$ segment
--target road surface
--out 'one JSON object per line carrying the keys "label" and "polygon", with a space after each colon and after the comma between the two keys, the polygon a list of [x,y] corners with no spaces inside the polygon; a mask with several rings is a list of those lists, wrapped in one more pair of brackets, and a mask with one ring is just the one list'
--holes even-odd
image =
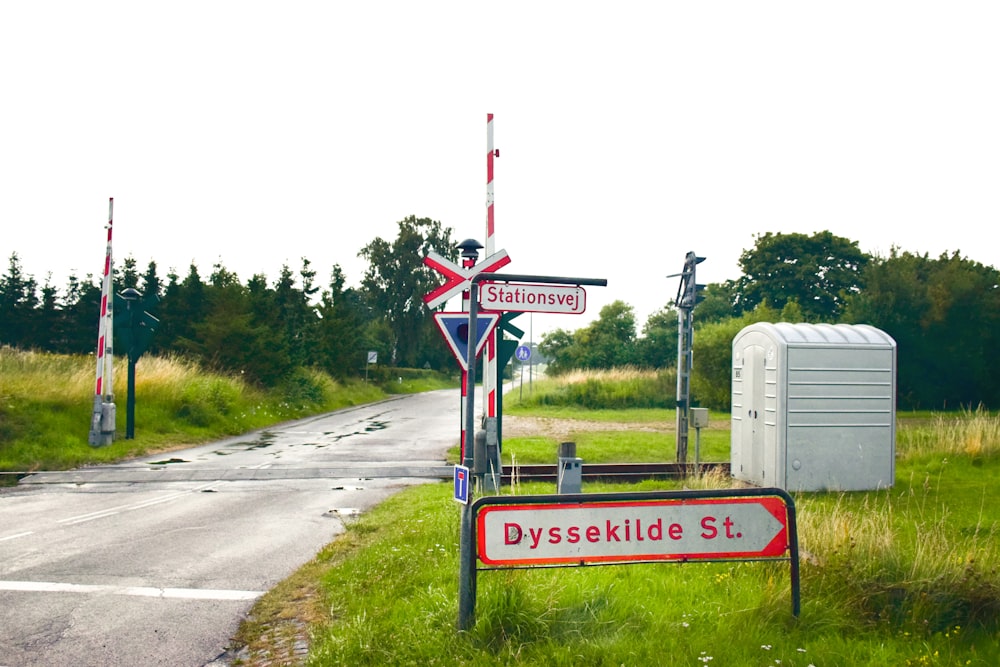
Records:
{"label": "road surface", "polygon": [[452,469],[444,464],[446,450],[458,442],[461,425],[459,389],[397,397],[375,404],[343,410],[199,447],[112,466],[34,475],[0,494],[0,667],[101,667],[158,665],[202,667],[223,654],[240,621],[258,597],[307,561],[344,529],[344,517],[363,512],[408,485],[451,479]]}

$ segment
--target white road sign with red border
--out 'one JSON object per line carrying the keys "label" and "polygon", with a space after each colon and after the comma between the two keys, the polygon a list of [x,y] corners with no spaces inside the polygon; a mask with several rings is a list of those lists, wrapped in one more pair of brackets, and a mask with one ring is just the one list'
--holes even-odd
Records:
{"label": "white road sign with red border", "polygon": [[477,546],[479,559],[486,565],[515,566],[625,562],[678,561],[693,559],[785,558],[789,543],[786,505],[778,496],[696,499],[671,499],[563,504],[555,503],[486,506],[480,509],[477,518]]}
{"label": "white road sign with red border", "polygon": [[485,282],[479,288],[479,304],[485,310],[531,312],[570,314],[582,314],[586,307],[586,293],[582,287],[573,285],[543,284],[500,282]]}

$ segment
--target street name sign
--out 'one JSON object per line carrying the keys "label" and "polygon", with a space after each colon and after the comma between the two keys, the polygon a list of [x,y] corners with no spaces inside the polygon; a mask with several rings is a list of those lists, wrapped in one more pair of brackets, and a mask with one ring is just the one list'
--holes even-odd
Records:
{"label": "street name sign", "polygon": [[[474,548],[462,554],[470,579],[464,588],[474,596],[476,571],[522,568],[664,563],[789,560],[792,614],[798,616],[801,608],[798,544],[794,499],[780,488],[742,488],[732,489],[481,497],[470,506]],[[470,620],[476,601],[460,598],[460,624]]]}
{"label": "street name sign", "polygon": [[757,497],[629,500],[600,502],[537,502],[488,506],[479,510],[477,517],[478,555],[482,563],[491,566],[535,566],[667,561],[787,558],[789,542],[785,502],[779,497],[761,496]]}
{"label": "street name sign", "polygon": [[481,285],[479,295],[479,304],[485,310],[532,312],[571,314],[582,314],[586,307],[586,293],[582,287],[575,285],[516,283],[494,283],[486,282]]}

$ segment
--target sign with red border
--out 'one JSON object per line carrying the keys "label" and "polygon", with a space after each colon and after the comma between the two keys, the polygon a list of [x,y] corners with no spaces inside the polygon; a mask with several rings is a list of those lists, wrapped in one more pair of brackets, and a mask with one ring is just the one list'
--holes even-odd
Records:
{"label": "sign with red border", "polygon": [[[456,359],[463,370],[468,371],[468,362],[467,358],[469,343],[469,314],[462,312],[440,312],[433,315],[435,321]],[[476,324],[477,330],[474,342],[475,346],[474,357],[478,358],[484,347],[489,336],[493,332],[501,316],[497,313],[483,313],[477,320]]]}
{"label": "sign with red border", "polygon": [[787,558],[789,545],[786,503],[777,496],[723,498],[633,500],[614,502],[537,503],[484,506],[477,513],[477,546],[479,559],[489,566],[533,566],[640,562],[774,558]]}
{"label": "sign with red border", "polygon": [[479,294],[479,303],[484,310],[554,313],[567,314],[582,314],[586,309],[586,292],[581,286],[571,285],[539,284],[514,282],[483,282]]}
{"label": "sign with red border", "polygon": [[433,251],[429,251],[423,262],[428,266],[445,276],[446,280],[444,284],[434,289],[423,297],[425,304],[431,308],[435,308],[443,304],[449,299],[469,289],[472,277],[482,272],[493,272],[511,262],[506,250],[500,250],[481,261],[472,267],[462,267]]}

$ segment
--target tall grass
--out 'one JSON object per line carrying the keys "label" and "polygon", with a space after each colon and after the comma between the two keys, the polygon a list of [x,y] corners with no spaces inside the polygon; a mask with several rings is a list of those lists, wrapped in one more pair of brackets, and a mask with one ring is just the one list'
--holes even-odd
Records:
{"label": "tall grass", "polygon": [[[802,613],[797,619],[790,614],[790,583],[787,563],[734,562],[483,571],[477,575],[476,624],[467,632],[457,632],[458,513],[447,485],[425,485],[399,494],[348,526],[346,534],[326,548],[311,567],[322,569],[317,594],[325,619],[312,625],[309,666],[356,665],[777,665],[786,666],[993,665],[1000,661],[996,521],[991,517],[958,517],[934,508],[938,492],[916,475],[892,490],[847,494],[797,494],[796,499],[802,554]],[[586,493],[663,489],[670,482],[645,482],[637,486],[590,485]],[[688,488],[727,488],[733,480],[715,474],[679,483]],[[547,485],[529,484],[515,490],[523,495],[551,492]],[[963,535],[955,521],[980,521],[980,531]]]}
{"label": "tall grass", "polygon": [[900,429],[897,438],[897,453],[903,460],[930,455],[967,455],[974,458],[996,456],[1000,451],[1000,414],[990,412],[981,407],[974,409],[964,408],[960,411],[951,413],[935,413],[921,425]]}
{"label": "tall grass", "polygon": [[652,371],[629,367],[604,370],[572,371],[554,378],[541,379],[532,383],[532,388],[526,396],[521,391],[516,399],[512,397],[510,401],[513,407],[552,406],[566,406],[585,409],[674,408],[676,404],[676,372],[672,369]]}
{"label": "tall grass", "polygon": [[[387,393],[377,384],[358,381],[337,381],[316,369],[298,368],[279,387],[266,391],[245,381],[241,376],[211,372],[180,356],[143,356],[136,364],[135,388],[135,438],[126,440],[127,360],[116,358],[114,370],[114,393],[117,410],[117,435],[110,446],[95,448],[88,445],[96,372],[93,357],[30,352],[0,347],[0,472],[21,473],[30,471],[63,469],[87,464],[109,462],[159,451],[170,450],[320,412],[383,399]],[[393,382],[389,385],[393,393],[453,384],[430,373],[421,373],[402,383]],[[0,484],[13,482],[16,475],[0,475]]]}
{"label": "tall grass", "polygon": [[[791,617],[788,564],[737,562],[486,571],[478,574],[476,625],[467,632],[456,632],[458,549],[458,520],[449,485],[429,485],[403,492],[348,527],[346,535],[329,546],[314,566],[325,571],[316,594],[329,613],[311,627],[310,665],[704,665],[859,666],[1000,665],[1000,533],[998,416],[982,410],[901,419],[897,436],[897,476],[894,487],[867,492],[795,494],[801,557],[802,613]],[[677,482],[648,481],[633,485],[584,484],[585,493],[683,488],[729,488],[735,480],[718,472]],[[554,456],[548,438],[524,438],[504,447],[512,457]],[[627,453],[629,445],[606,436],[599,420],[579,420],[581,429],[594,428],[594,443],[580,432],[581,449],[599,445]],[[549,485],[516,483],[502,493],[521,494],[553,493]],[[552,405],[538,400],[534,411],[549,417]],[[619,411],[619,422],[634,416],[634,408]],[[601,406],[608,420],[615,414]]]}

